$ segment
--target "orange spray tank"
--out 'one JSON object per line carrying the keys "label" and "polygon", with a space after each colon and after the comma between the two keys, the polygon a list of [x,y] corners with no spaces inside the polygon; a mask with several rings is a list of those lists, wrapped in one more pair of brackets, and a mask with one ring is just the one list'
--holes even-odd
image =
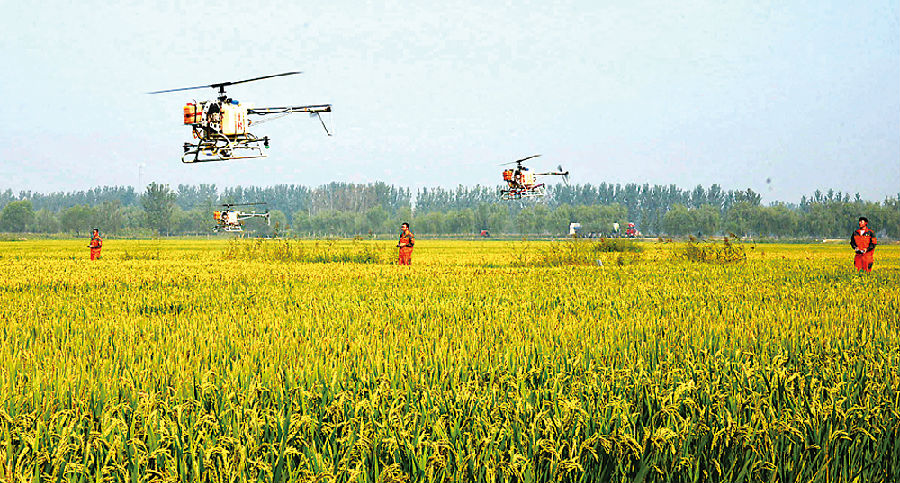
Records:
{"label": "orange spray tank", "polygon": [[184,124],[187,125],[198,123],[200,122],[201,112],[197,105],[193,103],[187,103],[184,107]]}

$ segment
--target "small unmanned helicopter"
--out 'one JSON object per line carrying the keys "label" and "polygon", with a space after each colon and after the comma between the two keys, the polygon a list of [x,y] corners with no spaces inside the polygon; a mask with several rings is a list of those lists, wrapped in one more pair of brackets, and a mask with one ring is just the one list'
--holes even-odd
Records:
{"label": "small unmanned helicopter", "polygon": [[537,176],[562,176],[565,183],[568,184],[569,171],[562,171],[562,167],[558,166],[557,171],[553,171],[541,173],[534,173],[522,164],[529,159],[540,157],[541,155],[537,154],[508,163],[500,164],[502,165],[516,164],[515,169],[507,169],[503,171],[503,179],[507,184],[507,188],[500,191],[500,198],[504,200],[513,200],[525,198],[541,197],[546,194],[546,188],[544,183],[537,183]]}
{"label": "small unmanned helicopter", "polygon": [[226,209],[219,211],[213,211],[213,217],[217,224],[214,228],[214,231],[238,232],[242,232],[243,221],[250,218],[259,217],[265,218],[267,225],[270,225],[270,215],[268,211],[262,213],[246,212],[231,209],[236,206],[247,206],[264,205],[267,203],[261,202],[254,203],[228,203],[220,205]]}
{"label": "small unmanned helicopter", "polygon": [[184,107],[184,125],[191,126],[195,143],[185,142],[182,163],[190,163],[264,157],[267,156],[263,148],[269,149],[269,137],[258,137],[247,130],[253,122],[248,119],[248,115],[262,116],[276,114],[280,117],[293,113],[304,112],[319,119],[328,136],[333,135],[320,114],[332,111],[332,104],[257,108],[247,103],[242,103],[228,97],[225,91],[225,87],[269,78],[301,74],[301,72],[287,72],[238,81],[149,92],[153,94],[208,88],[218,89],[218,98],[214,100],[188,102]]}

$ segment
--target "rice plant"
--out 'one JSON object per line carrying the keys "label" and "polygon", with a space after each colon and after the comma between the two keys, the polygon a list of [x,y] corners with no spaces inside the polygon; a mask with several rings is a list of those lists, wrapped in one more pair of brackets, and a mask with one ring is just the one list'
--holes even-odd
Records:
{"label": "rice plant", "polygon": [[[827,245],[764,246],[747,253],[749,263],[702,265],[678,257],[675,244],[651,248],[662,253],[616,269],[606,267],[620,252],[600,253],[607,265],[522,265],[515,255],[523,242],[453,242],[419,239],[411,267],[308,257],[326,242],[247,245],[216,241],[106,241],[103,260],[90,263],[80,241],[0,242],[0,478],[4,481],[332,481],[336,482],[537,481],[898,481],[900,474],[900,248],[880,245],[874,272],[865,278],[854,273],[846,247]],[[372,242],[371,249],[394,256],[393,242]],[[554,242],[527,242],[538,252]],[[159,258],[127,256],[123,253],[158,253]]]}

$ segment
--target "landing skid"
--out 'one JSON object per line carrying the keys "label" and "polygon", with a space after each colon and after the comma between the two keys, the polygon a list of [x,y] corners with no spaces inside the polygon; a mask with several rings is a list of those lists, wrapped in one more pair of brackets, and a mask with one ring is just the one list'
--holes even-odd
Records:
{"label": "landing skid", "polygon": [[200,139],[196,144],[190,143],[184,143],[184,153],[181,161],[186,164],[195,163],[266,157],[267,155],[264,149],[269,147],[269,137],[259,138],[252,134],[232,135],[225,135],[217,133],[209,137]]}
{"label": "landing skid", "polygon": [[516,189],[500,190],[500,198],[503,200],[514,200],[530,198],[539,198],[545,196],[546,192],[543,186],[532,189]]}

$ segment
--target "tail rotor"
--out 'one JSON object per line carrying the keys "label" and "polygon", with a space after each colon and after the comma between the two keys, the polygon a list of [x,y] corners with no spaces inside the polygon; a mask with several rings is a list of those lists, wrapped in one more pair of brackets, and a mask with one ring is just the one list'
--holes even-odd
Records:
{"label": "tail rotor", "polygon": [[562,177],[563,181],[566,186],[569,186],[569,171],[563,171],[562,165],[558,165],[558,169],[557,167],[559,173]]}

